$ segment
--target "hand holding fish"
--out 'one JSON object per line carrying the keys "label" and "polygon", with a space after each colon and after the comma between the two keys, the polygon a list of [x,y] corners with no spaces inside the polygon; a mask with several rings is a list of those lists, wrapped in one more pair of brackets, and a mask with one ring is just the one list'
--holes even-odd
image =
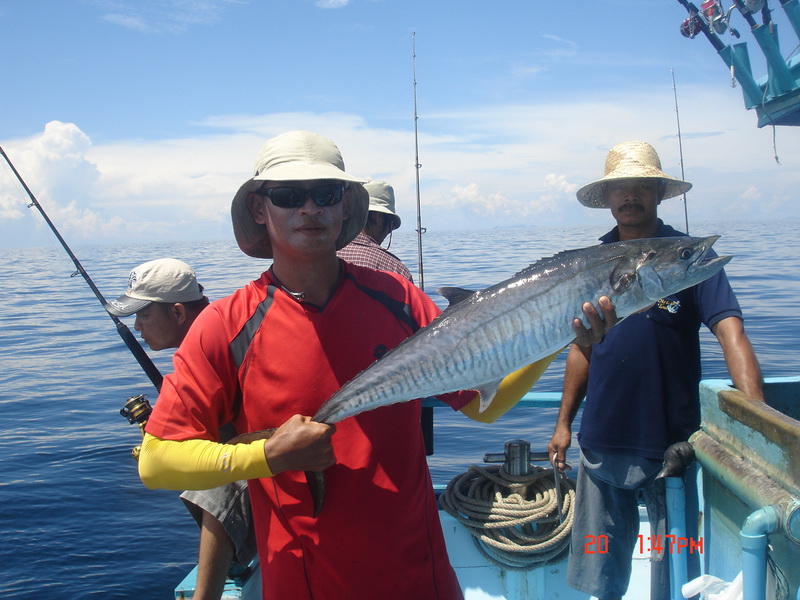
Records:
{"label": "hand holding fish", "polygon": [[291,470],[300,471],[322,471],[336,462],[331,443],[331,437],[335,431],[335,426],[312,421],[310,417],[298,415],[294,415],[278,428],[267,440],[264,447],[265,456],[273,474]]}
{"label": "hand holding fish", "polygon": [[598,301],[598,305],[602,311],[602,317],[596,308],[589,302],[585,302],[582,307],[583,313],[589,322],[590,328],[586,328],[581,319],[575,318],[572,323],[576,336],[574,341],[577,345],[585,347],[597,342],[601,341],[610,328],[614,326],[618,320],[615,309],[610,299],[606,296],[601,296]]}

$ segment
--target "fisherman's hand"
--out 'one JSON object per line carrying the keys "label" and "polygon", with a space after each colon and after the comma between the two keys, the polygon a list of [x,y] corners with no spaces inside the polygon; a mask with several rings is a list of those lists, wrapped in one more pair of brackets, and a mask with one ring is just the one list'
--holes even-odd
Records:
{"label": "fisherman's hand", "polygon": [[264,449],[267,462],[273,474],[291,470],[298,471],[321,471],[335,463],[335,457],[331,444],[331,437],[335,431],[335,426],[312,421],[309,416],[294,415],[276,430],[274,435],[265,442]]}
{"label": "fisherman's hand", "polygon": [[566,462],[566,453],[571,444],[571,431],[569,427],[557,425],[553,435],[548,445],[548,454],[554,467],[563,472],[568,466]]}
{"label": "fisherman's hand", "polygon": [[602,312],[602,316],[598,311],[589,301],[583,304],[583,312],[590,325],[589,330],[584,326],[582,320],[578,318],[573,320],[573,326],[576,336],[574,343],[580,346],[587,347],[594,343],[600,342],[610,328],[617,323],[618,319],[613,305],[610,299],[603,295],[598,301],[598,305]]}

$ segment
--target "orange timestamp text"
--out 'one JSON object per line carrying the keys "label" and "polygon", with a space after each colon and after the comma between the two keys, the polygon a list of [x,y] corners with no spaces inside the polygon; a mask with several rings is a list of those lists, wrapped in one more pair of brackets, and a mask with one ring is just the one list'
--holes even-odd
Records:
{"label": "orange timestamp text", "polygon": [[[663,535],[646,536],[639,534],[638,539],[638,546],[640,554],[653,551],[660,553],[665,552],[669,554],[696,553],[703,554],[703,538],[682,537],[671,534]],[[588,554],[603,554],[609,552],[608,535],[585,535],[584,553]]]}

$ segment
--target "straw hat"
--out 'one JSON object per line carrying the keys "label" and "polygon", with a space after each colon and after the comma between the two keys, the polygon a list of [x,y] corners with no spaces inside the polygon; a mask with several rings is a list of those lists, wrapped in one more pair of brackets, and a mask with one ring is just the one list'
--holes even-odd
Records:
{"label": "straw hat", "polygon": [[691,189],[692,184],[670,176],[661,171],[661,162],[655,150],[650,144],[640,141],[627,141],[614,146],[607,154],[603,178],[587,185],[578,190],[577,195],[578,200],[584,205],[593,208],[608,208],[605,192],[606,182],[616,180],[637,178],[658,179],[662,181],[665,187],[664,194],[661,199],[665,199],[681,195]]}
{"label": "straw hat", "polygon": [[184,262],[170,257],[146,262],[136,267],[129,273],[128,290],[116,300],[112,300],[104,305],[108,312],[119,317],[129,316],[145,308],[154,302],[169,303],[186,303],[203,299],[203,287],[198,283],[194,270]]}
{"label": "straw hat", "polygon": [[340,249],[349,243],[362,229],[367,220],[369,196],[360,179],[346,173],[343,160],[339,150],[332,141],[318,134],[306,131],[290,131],[270,139],[262,147],[257,157],[254,176],[242,185],[232,201],[231,212],[234,232],[238,245],[244,253],[257,258],[272,258],[272,250],[267,227],[255,222],[247,204],[247,195],[258,190],[264,181],[277,182],[323,180],[336,180],[346,182],[351,193],[348,216],[343,222],[341,232],[336,242],[336,248]]}
{"label": "straw hat", "polygon": [[401,224],[401,219],[395,212],[395,198],[392,186],[385,182],[377,180],[370,180],[363,184],[369,195],[369,212],[378,212],[390,215],[393,221],[392,230],[398,229]]}

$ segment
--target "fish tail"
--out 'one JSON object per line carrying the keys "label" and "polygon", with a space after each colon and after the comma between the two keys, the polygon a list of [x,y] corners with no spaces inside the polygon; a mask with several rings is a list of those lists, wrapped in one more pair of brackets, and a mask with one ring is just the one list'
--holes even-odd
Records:
{"label": "fish tail", "polygon": [[324,504],[325,494],[325,482],[324,471],[306,471],[305,475],[312,499],[313,503],[313,516],[317,517],[320,513]]}

